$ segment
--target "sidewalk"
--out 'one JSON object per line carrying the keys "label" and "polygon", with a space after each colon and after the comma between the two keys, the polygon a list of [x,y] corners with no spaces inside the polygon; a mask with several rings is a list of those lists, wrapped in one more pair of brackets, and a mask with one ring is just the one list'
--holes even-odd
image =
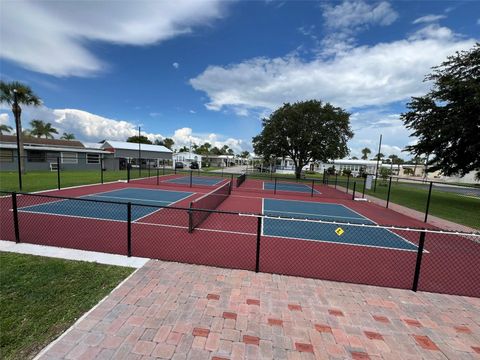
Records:
{"label": "sidewalk", "polygon": [[149,359],[157,358],[178,359],[373,359],[480,359],[480,299],[341,283],[244,271],[158,261],[149,261],[87,315],[38,355],[39,359]]}

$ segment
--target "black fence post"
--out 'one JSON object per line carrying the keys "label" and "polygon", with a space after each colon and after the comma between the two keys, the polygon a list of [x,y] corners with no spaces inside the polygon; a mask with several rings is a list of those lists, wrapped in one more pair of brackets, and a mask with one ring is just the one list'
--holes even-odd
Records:
{"label": "black fence post", "polygon": [[131,213],[131,209],[132,205],[131,202],[128,202],[127,205],[127,256],[130,257],[131,257]]}
{"label": "black fence post", "polygon": [[191,233],[193,232],[193,216],[192,207],[192,203],[190,203],[190,206],[188,210],[188,220],[189,218],[188,232]]}
{"label": "black fence post", "polygon": [[151,174],[151,165],[149,160],[148,162],[148,166],[147,164],[148,172],[148,178],[150,178]]}
{"label": "black fence post", "polygon": [[365,196],[365,194],[366,184],[367,178],[365,175],[364,179],[362,193],[362,198],[366,197]]}
{"label": "black fence post", "polygon": [[221,176],[223,179],[224,173],[224,168],[222,165],[221,170]]}
{"label": "black fence post", "polygon": [[165,175],[165,160],[163,160],[163,171],[162,175]]}
{"label": "black fence post", "polygon": [[57,157],[57,187],[60,191],[61,188],[60,175],[60,159],[61,158]]}
{"label": "black fence post", "polygon": [[348,195],[349,188],[349,184],[350,174],[347,174],[347,179],[346,192]]}
{"label": "black fence post", "polygon": [[352,200],[355,200],[356,190],[356,181],[354,181],[353,185],[352,196]]}
{"label": "black fence post", "polygon": [[326,184],[326,169],[324,169],[322,179],[322,183],[325,184]]}
{"label": "black fence post", "polygon": [[418,248],[416,264],[414,277],[412,286],[412,290],[416,292],[418,288],[418,284],[420,275],[421,265],[423,253],[425,238],[426,234],[423,230],[420,234],[419,244]]}
{"label": "black fence post", "polygon": [[430,182],[428,195],[426,207],[425,214],[424,222],[426,223],[428,218],[430,203],[432,190],[433,184],[433,182]]}
{"label": "black fence post", "polygon": [[391,190],[392,178],[390,175],[389,182],[388,191],[387,195],[387,199],[386,208],[390,207],[389,206],[390,196]]}
{"label": "black fence post", "polygon": [[15,238],[15,242],[18,243],[20,242],[19,230],[18,211],[17,200],[17,196],[16,192],[12,192],[12,206],[13,214],[14,226]]}
{"label": "black fence post", "polygon": [[335,190],[337,187],[338,177],[338,173],[336,173],[335,176]]}
{"label": "black fence post", "polygon": [[127,183],[130,183],[130,177],[131,165],[129,161],[127,164]]}
{"label": "black fence post", "polygon": [[101,179],[101,184],[105,183],[104,182],[104,173],[103,175],[104,169],[103,156],[101,156],[100,159],[100,163]]}
{"label": "black fence post", "polygon": [[260,270],[260,244],[261,238],[262,222],[262,218],[263,217],[259,216],[257,222],[257,232],[256,251],[256,259],[255,272],[257,272],[257,274]]}
{"label": "black fence post", "polygon": [[311,197],[315,196],[314,195],[314,191],[315,181],[316,180],[312,179],[311,192]]}
{"label": "black fence post", "polygon": [[277,177],[275,177],[274,184],[274,194],[276,194],[277,184]]}
{"label": "black fence post", "polygon": [[194,171],[190,170],[190,178],[189,183],[190,181],[190,187],[192,187],[193,181],[193,174],[192,176],[193,172]]}

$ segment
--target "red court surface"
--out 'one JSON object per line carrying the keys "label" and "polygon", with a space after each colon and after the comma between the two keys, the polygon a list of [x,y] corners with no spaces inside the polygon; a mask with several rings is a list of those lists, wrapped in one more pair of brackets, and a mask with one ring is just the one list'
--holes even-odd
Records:
{"label": "red court surface", "polygon": [[[254,189],[251,184],[258,184],[261,180],[246,180],[247,187],[233,188],[231,195],[219,206],[217,210],[233,213],[213,213],[190,234],[188,209],[190,202],[215,188],[210,186],[193,186],[160,182],[158,186],[155,179],[132,180],[129,184],[121,182],[52,191],[41,193],[56,196],[75,197],[130,187],[194,192],[191,197],[175,204],[175,208],[163,208],[133,223],[131,227],[131,255],[156,259],[247,270],[256,270],[257,240],[259,244],[259,271],[337,281],[410,289],[413,285],[417,252],[355,245],[257,235],[259,217],[254,215],[262,212],[262,198],[324,202],[342,204],[381,225],[394,225],[404,227],[423,228],[425,224],[401,214],[368,202],[352,201],[351,195],[320,184],[314,188],[322,193],[311,197],[303,193],[265,191],[260,188]],[[18,213],[19,237],[21,242],[119,254],[127,254],[128,225],[126,221],[118,221],[20,212]],[[418,286],[419,290],[480,297],[480,244],[471,236],[440,233],[427,233]],[[0,198],[0,239],[15,241],[15,236],[11,196]],[[56,200],[32,195],[17,195],[18,208],[26,206]],[[404,229],[397,229],[392,231],[412,243],[418,244],[421,232]]]}

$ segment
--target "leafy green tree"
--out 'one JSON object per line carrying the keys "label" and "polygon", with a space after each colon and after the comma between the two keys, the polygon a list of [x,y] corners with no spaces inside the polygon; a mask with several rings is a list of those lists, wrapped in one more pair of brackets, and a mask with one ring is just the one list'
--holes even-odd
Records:
{"label": "leafy green tree", "polygon": [[247,151],[243,151],[240,153],[240,157],[245,159],[249,157],[250,155],[251,154]]}
{"label": "leafy green tree", "polygon": [[151,142],[146,136],[142,135],[141,136],[135,135],[135,136],[128,137],[126,141],[128,142],[135,143],[152,144],[152,140]]}
{"label": "leafy green tree", "polygon": [[384,157],[385,159],[385,155],[384,154],[380,152],[381,153],[377,153],[374,158],[375,159],[379,159],[381,161]]}
{"label": "leafy green tree", "polygon": [[72,140],[76,139],[75,135],[72,133],[70,133],[64,132],[60,139],[65,140]]}
{"label": "leafy green tree", "polygon": [[269,118],[263,118],[263,129],[261,133],[253,138],[253,146],[256,154],[262,155],[264,159],[273,157],[278,158],[290,157],[294,164],[296,177],[300,178],[303,167],[311,161],[317,161],[326,162],[330,159],[344,158],[348,153],[347,141],[354,135],[350,128],[349,119],[350,114],[343,110],[328,103],[324,104],[316,99],[292,104],[287,103],[272,113]]}
{"label": "leafy green tree", "polygon": [[41,120],[35,119],[31,121],[30,122],[31,128],[30,134],[38,138],[43,137],[53,139],[53,134],[58,134],[58,131],[54,128],[53,128],[51,123],[46,123]]}
{"label": "leafy green tree", "polygon": [[0,135],[3,135],[4,131],[5,132],[9,133],[13,131],[13,128],[12,127],[5,124],[0,124]]}
{"label": "leafy green tree", "polygon": [[214,155],[223,155],[222,150],[217,147],[213,147],[210,151],[211,154]]}
{"label": "leafy green tree", "polygon": [[390,159],[390,172],[392,173],[393,168],[393,164],[396,164],[396,162],[398,158],[398,156],[394,154],[393,154],[389,156],[388,157],[389,161]]}
{"label": "leafy green tree", "polygon": [[361,150],[362,154],[362,155],[361,159],[366,160],[368,159],[369,155],[370,153],[371,155],[371,150],[367,147],[365,147],[365,148]]}
{"label": "leafy green tree", "polygon": [[350,160],[358,160],[358,157],[354,156],[350,158],[352,159]]}
{"label": "leafy green tree", "polygon": [[388,178],[392,173],[389,169],[382,166],[380,169],[380,177],[382,180],[381,186],[382,185],[386,186],[386,181]]}
{"label": "leafy green tree", "polygon": [[[14,81],[9,83],[0,80],[0,104],[5,103],[12,107],[12,112],[13,112],[19,135],[19,147],[18,151],[21,159],[20,168],[21,173],[25,173],[24,162],[23,131],[21,121],[21,105],[32,106],[41,106],[41,99],[34,93],[30,87]],[[15,104],[15,96],[17,100],[17,104]]]}
{"label": "leafy green tree", "polygon": [[428,171],[441,170],[446,176],[458,174],[462,176],[473,170],[480,174],[480,143],[479,139],[480,117],[480,43],[477,43],[471,50],[458,52],[450,57],[439,66],[434,67],[432,73],[427,75],[425,80],[433,82],[431,90],[425,95],[421,97],[413,97],[407,105],[408,111],[402,114],[401,118],[408,129],[412,130],[411,136],[418,139],[414,145],[407,146],[406,150],[417,156],[425,155],[430,158]]}
{"label": "leafy green tree", "polygon": [[178,151],[179,152],[189,152],[190,149],[186,146],[181,147]]}

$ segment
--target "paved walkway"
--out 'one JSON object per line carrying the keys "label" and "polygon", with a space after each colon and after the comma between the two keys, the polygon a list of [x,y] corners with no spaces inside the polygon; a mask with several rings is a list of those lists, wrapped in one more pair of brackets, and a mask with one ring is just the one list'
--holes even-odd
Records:
{"label": "paved walkway", "polygon": [[67,332],[37,357],[43,359],[150,359],[155,358],[194,359],[384,359],[480,359],[480,299],[425,293],[414,293],[410,291],[340,283],[244,271],[158,261],[149,261]]}

